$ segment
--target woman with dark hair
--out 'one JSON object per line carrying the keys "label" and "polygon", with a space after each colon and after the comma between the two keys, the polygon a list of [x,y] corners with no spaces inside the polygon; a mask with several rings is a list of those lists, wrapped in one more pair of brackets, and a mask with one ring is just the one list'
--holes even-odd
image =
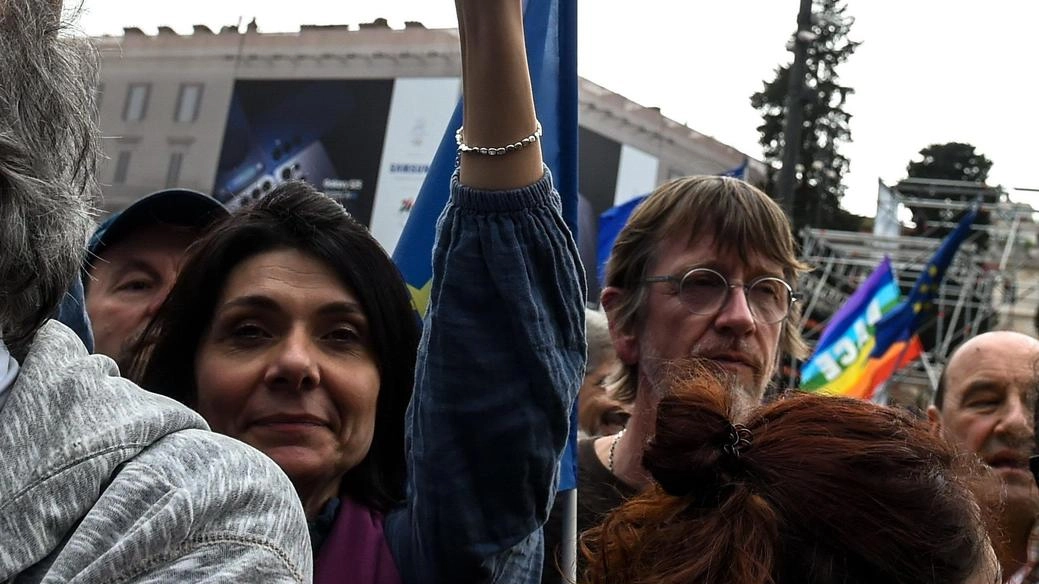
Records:
{"label": "woman with dark hair", "polygon": [[[394,264],[367,230],[334,201],[302,182],[289,182],[215,228],[194,247],[164,305],[145,333],[148,359],[139,376],[140,385],[188,404],[200,411],[215,431],[235,436],[268,453],[294,480],[308,517],[318,516],[331,497],[328,488],[349,493],[353,500],[383,514],[404,499],[404,413],[411,397],[419,329],[408,293]],[[316,461],[282,435],[296,422],[307,424],[307,417],[336,417],[343,443],[314,444]],[[333,386],[326,404],[299,404],[300,421],[292,418],[292,405],[274,399],[259,404],[256,392],[231,390],[265,385],[305,392],[307,383]],[[318,338],[316,355],[278,341],[292,342],[293,326]],[[345,384],[325,374],[321,362],[306,363],[327,357],[352,380],[366,380]],[[373,429],[358,434],[346,420],[346,411],[363,411]],[[364,452],[357,442],[371,443],[363,457],[326,455],[319,449]],[[258,424],[254,418],[271,418]]]}
{"label": "woman with dark hair", "polygon": [[386,583],[409,582],[539,582],[541,562],[541,532],[554,491],[555,468],[566,439],[569,409],[580,384],[584,362],[583,284],[576,247],[560,215],[560,200],[543,165],[524,48],[521,0],[461,0],[457,2],[463,60],[464,130],[460,131],[460,167],[451,184],[451,200],[440,219],[430,297],[421,343],[406,288],[394,264],[367,231],[330,200],[299,183],[283,185],[255,205],[229,218],[194,246],[169,297],[146,332],[134,369],[143,386],[196,407],[214,430],[237,437],[274,458],[294,483],[311,526],[316,582]]}
{"label": "woman with dark hair", "polygon": [[611,513],[601,525],[585,533],[580,544],[587,562],[584,583],[727,584],[991,584],[1001,582],[998,564],[983,525],[980,509],[971,493],[971,483],[983,470],[905,412],[855,400],[806,394],[785,398],[752,412],[737,424],[729,391],[714,375],[704,373],[660,402],[655,436],[647,446],[643,463],[657,484]]}

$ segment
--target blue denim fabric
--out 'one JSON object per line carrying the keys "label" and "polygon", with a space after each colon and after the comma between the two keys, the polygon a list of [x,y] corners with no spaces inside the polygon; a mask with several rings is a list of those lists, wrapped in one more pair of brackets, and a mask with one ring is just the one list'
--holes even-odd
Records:
{"label": "blue denim fabric", "polygon": [[415,392],[407,417],[409,475],[407,508],[390,513],[384,526],[405,583],[479,582],[539,583],[543,552],[542,529],[556,491],[558,461],[567,439],[570,409],[581,382],[585,361],[584,314],[585,280],[576,245],[560,214],[560,199],[547,175],[532,186],[512,191],[482,192],[459,185],[457,172],[452,180],[452,198],[439,220],[430,306],[420,343]]}

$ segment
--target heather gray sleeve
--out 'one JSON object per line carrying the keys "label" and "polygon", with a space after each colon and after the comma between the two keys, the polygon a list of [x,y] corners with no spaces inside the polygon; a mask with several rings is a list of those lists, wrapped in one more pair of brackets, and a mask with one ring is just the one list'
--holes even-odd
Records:
{"label": "heather gray sleeve", "polygon": [[230,438],[199,430],[184,430],[161,439],[123,466],[88,514],[63,545],[62,551],[46,567],[45,582],[248,582],[303,583],[312,580],[312,555],[303,511],[293,487],[281,470],[260,452]]}

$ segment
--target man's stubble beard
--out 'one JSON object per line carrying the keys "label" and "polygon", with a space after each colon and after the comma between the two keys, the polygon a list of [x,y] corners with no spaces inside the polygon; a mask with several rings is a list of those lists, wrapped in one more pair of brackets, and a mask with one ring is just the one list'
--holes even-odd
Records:
{"label": "man's stubble beard", "polygon": [[716,377],[729,391],[733,399],[734,409],[739,412],[746,411],[760,405],[771,379],[762,381],[760,373],[754,376],[754,385],[749,387],[739,379],[737,375],[723,368],[710,359],[697,356],[692,356],[677,358],[665,358],[653,356],[651,351],[646,351],[647,355],[640,362],[640,374],[644,376],[656,401],[684,386],[687,381],[698,375],[708,374]]}

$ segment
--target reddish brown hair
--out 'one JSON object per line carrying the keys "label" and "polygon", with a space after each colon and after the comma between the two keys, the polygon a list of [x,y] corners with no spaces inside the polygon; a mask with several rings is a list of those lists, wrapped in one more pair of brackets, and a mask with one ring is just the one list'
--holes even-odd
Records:
{"label": "reddish brown hair", "polygon": [[602,525],[585,533],[580,544],[588,563],[583,582],[590,584],[791,584],[962,583],[974,572],[987,546],[979,510],[969,488],[978,468],[970,457],[958,455],[944,439],[931,434],[925,424],[904,412],[856,400],[798,394],[759,408],[744,423],[753,437],[735,453],[724,448],[733,441],[731,392],[711,375],[699,375],[698,380],[661,400],[655,435],[645,453],[644,464],[657,482],[650,490],[614,511]]}

